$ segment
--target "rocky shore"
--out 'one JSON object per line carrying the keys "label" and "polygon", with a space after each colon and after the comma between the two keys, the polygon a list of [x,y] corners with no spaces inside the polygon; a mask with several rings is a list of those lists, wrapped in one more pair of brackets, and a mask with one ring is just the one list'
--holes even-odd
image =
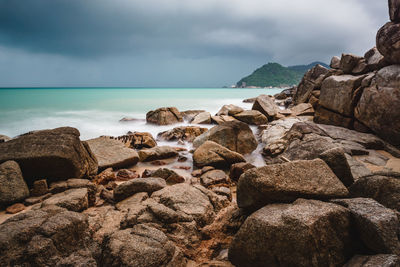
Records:
{"label": "rocky shore", "polygon": [[[400,266],[400,64],[400,49],[395,40],[400,34],[400,1],[389,0],[391,21],[377,33],[377,46],[361,57],[349,54],[333,58],[330,70],[318,65],[306,73],[298,87],[273,96],[264,95],[243,101],[254,103],[250,111],[230,104],[224,105],[216,115],[203,110],[180,111],[174,107],[164,107],[148,112],[146,119],[149,124],[170,125],[171,129],[154,136],[145,132],[130,132],[123,136],[105,136],[81,142],[79,130],[68,127],[30,132],[14,138],[0,135],[0,266],[254,266]],[[264,163],[259,167],[251,160],[253,155],[262,156]],[[174,125],[184,121],[191,126]]]}

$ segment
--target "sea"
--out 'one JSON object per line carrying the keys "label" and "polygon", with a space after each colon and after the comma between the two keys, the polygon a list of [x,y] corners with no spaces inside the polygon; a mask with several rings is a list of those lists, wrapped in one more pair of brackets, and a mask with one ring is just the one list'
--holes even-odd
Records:
{"label": "sea", "polygon": [[[14,137],[33,130],[50,129],[65,126],[75,127],[81,132],[81,141],[103,135],[114,136],[124,135],[129,131],[149,132],[156,136],[159,132],[170,129],[176,126],[158,126],[146,124],[145,118],[148,111],[163,107],[177,107],[180,111],[197,109],[209,111],[213,116],[224,104],[234,104],[250,110],[252,104],[243,103],[243,99],[255,97],[261,94],[273,95],[280,92],[281,88],[266,89],[212,88],[0,88],[0,134]],[[130,122],[119,122],[124,117],[134,118],[139,120]],[[186,125],[186,122],[179,125]]]}

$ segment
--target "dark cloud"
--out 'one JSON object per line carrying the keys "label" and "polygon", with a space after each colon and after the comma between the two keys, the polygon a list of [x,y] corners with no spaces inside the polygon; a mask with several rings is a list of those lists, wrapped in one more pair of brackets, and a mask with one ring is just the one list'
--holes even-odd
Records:
{"label": "dark cloud", "polygon": [[58,85],[157,86],[218,86],[233,82],[260,65],[269,61],[276,61],[286,65],[306,63],[317,60],[328,61],[331,56],[346,52],[361,54],[374,45],[375,31],[388,20],[387,2],[372,0],[280,0],[172,0],[168,1],[154,0],[28,0],[20,1],[0,0],[0,72],[1,86],[16,85],[26,86],[32,84],[53,86]]}

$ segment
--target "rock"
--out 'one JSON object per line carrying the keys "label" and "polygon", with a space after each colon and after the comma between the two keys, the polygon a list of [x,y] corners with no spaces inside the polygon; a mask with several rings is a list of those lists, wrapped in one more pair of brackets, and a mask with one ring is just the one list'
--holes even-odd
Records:
{"label": "rock", "polygon": [[389,0],[389,9],[390,19],[392,22],[399,23],[400,21],[400,2],[397,0]]}
{"label": "rock", "polygon": [[211,114],[208,112],[202,112],[204,113],[199,113],[199,114],[195,116],[191,122],[191,124],[211,124]]}
{"label": "rock", "polygon": [[374,47],[365,53],[364,57],[368,66],[368,70],[371,71],[379,70],[380,69],[384,67],[388,64],[385,59],[383,55],[381,54],[380,53],[376,47]]}
{"label": "rock", "polygon": [[[86,215],[66,210],[58,207],[53,206],[35,210],[29,211],[15,215],[0,225],[0,256],[0,266],[56,266],[61,261],[77,251],[88,248],[90,240],[87,217]],[[92,257],[90,252],[85,258]]]}
{"label": "rock", "polygon": [[283,100],[287,98],[288,97],[286,93],[282,91],[282,92],[279,93],[274,95],[274,98],[277,100]]}
{"label": "rock", "polygon": [[246,154],[250,153],[256,149],[258,144],[252,131],[248,125],[242,122],[227,122],[220,125],[215,126],[208,131],[201,135],[196,138],[193,142],[194,147],[197,148],[202,144],[207,141],[212,141],[217,143],[231,150],[242,154]]}
{"label": "rock", "polygon": [[48,194],[37,197],[30,197],[25,199],[24,201],[24,205],[29,206],[40,203],[46,199],[52,196],[52,194],[50,193],[46,193]]}
{"label": "rock", "polygon": [[26,208],[24,204],[20,203],[15,203],[17,204],[13,204],[13,205],[6,208],[6,213],[10,214],[14,214],[18,213],[22,211]]}
{"label": "rock", "polygon": [[294,103],[297,104],[303,103],[307,102],[310,97],[312,92],[315,90],[321,89],[320,88],[323,77],[324,79],[326,75],[328,75],[329,71],[328,69],[318,64],[308,71],[307,72],[302,79],[297,89],[296,93],[294,97]]}
{"label": "rock", "polygon": [[236,152],[230,150],[214,142],[210,141],[207,141],[196,149],[193,155],[193,159],[195,166],[200,167],[209,166],[213,166],[219,168],[226,168],[230,167],[233,163],[246,162],[242,155]]}
{"label": "rock", "polygon": [[158,160],[170,158],[178,156],[178,152],[173,147],[165,146],[159,146],[149,149],[143,149],[139,151],[139,157],[141,162],[144,162]]}
{"label": "rock", "polygon": [[352,245],[350,233],[350,219],[349,212],[341,206],[314,200],[299,199],[292,204],[275,204],[266,206],[249,216],[233,239],[229,249],[229,260],[236,266],[341,266],[352,254]]}
{"label": "rock", "polygon": [[246,103],[254,103],[256,99],[256,97],[252,98],[245,99],[241,102]]}
{"label": "rock", "polygon": [[236,181],[237,182],[239,178],[243,173],[249,169],[255,168],[255,166],[249,163],[245,162],[241,162],[241,163],[232,164],[232,167],[231,165],[229,176],[232,181]]}
{"label": "rock", "polygon": [[[355,117],[379,136],[390,143],[396,146],[400,146],[400,122],[398,119],[400,116],[400,111],[396,107],[400,105],[400,65],[393,65],[381,69],[375,76],[376,85],[365,88],[355,109]],[[379,102],[379,105],[374,104]]]}
{"label": "rock", "polygon": [[266,124],[268,123],[268,119],[260,112],[256,110],[248,110],[241,112],[234,115],[235,118],[245,123],[253,125],[259,125]]}
{"label": "rock", "polygon": [[146,115],[146,122],[151,123],[159,125],[165,125],[174,124],[179,122],[183,122],[182,116],[178,109],[174,107],[163,107],[165,108],[160,108],[153,111],[149,111]]}
{"label": "rock", "polygon": [[81,212],[89,207],[88,190],[87,188],[81,188],[77,189],[70,189],[61,193],[56,194],[47,199],[43,201],[41,206],[42,208],[47,206],[54,205],[67,209],[71,211]]}
{"label": "rock", "polygon": [[212,187],[211,190],[215,193],[219,195],[227,197],[230,200],[228,201],[232,201],[232,196],[230,188],[225,186],[214,186],[216,187]]}
{"label": "rock", "polygon": [[93,139],[87,141],[90,148],[96,157],[98,161],[99,170],[103,170],[109,168],[122,168],[135,165],[139,160],[138,154],[135,150],[128,148],[121,142],[117,140],[112,139],[108,137],[101,137]]}
{"label": "rock", "polygon": [[213,185],[222,184],[230,185],[229,184],[229,179],[225,172],[221,170],[211,170],[201,175],[200,180],[202,185],[207,188]]}
{"label": "rock", "polygon": [[357,66],[357,64],[364,58],[351,54],[342,54],[342,56],[340,62],[340,69],[346,74],[352,74],[353,69]]}
{"label": "rock", "polygon": [[226,122],[237,121],[238,121],[238,120],[231,116],[225,115],[222,115],[218,116],[212,116],[211,118],[213,122],[219,125],[220,125]]}
{"label": "rock", "polygon": [[152,172],[150,177],[158,177],[164,179],[167,183],[168,184],[172,184],[181,183],[185,182],[185,178],[179,175],[174,171],[166,168],[161,168]]}
{"label": "rock", "polygon": [[330,63],[330,67],[334,69],[339,69],[340,67],[340,63],[341,59],[339,57],[335,56],[333,57],[332,58]]}
{"label": "rock", "polygon": [[6,161],[0,165],[0,207],[22,201],[29,196],[29,190],[22,176],[21,170],[17,162],[13,161]]}
{"label": "rock", "polygon": [[348,187],[355,182],[348,162],[343,149],[341,148],[334,148],[321,153],[319,156],[331,169],[334,173],[341,181],[344,185]]}
{"label": "rock", "polygon": [[131,117],[124,117],[118,121],[121,122],[131,122],[142,121],[142,119],[139,119]]}
{"label": "rock", "polygon": [[400,48],[398,45],[398,41],[400,34],[400,24],[395,23],[391,22],[387,22],[378,32],[376,38],[376,46],[380,53],[384,56],[385,60],[393,64],[400,64]]}
{"label": "rock", "polygon": [[281,140],[285,135],[291,128],[295,123],[301,122],[302,121],[298,118],[284,118],[286,119],[277,120],[272,122],[268,124],[265,130],[263,130],[261,135],[262,143],[266,144],[270,144]]}
{"label": "rock", "polygon": [[352,119],[351,117],[347,117],[335,112],[333,112],[320,106],[318,106],[316,110],[314,120],[316,123],[333,125],[335,126],[339,126],[347,128],[351,128],[352,124]]}
{"label": "rock", "polygon": [[64,127],[51,130],[38,131],[25,134],[19,137],[4,143],[0,143],[0,163],[9,160],[13,160],[18,163],[22,171],[24,179],[28,184],[32,184],[36,179],[58,180],[67,179],[73,177],[81,178],[94,176],[97,172],[97,160],[86,143],[80,141],[79,136],[80,134],[78,130],[70,127]]}
{"label": "rock", "polygon": [[314,114],[314,110],[313,106],[309,103],[301,103],[295,106],[290,109],[292,115],[295,116],[313,116]]}
{"label": "rock", "polygon": [[102,257],[102,266],[141,266],[145,267],[156,266],[168,266],[168,264],[172,259],[176,249],[174,245],[162,231],[147,225],[139,224],[130,229],[120,230],[110,234],[106,239]]}
{"label": "rock", "polygon": [[147,148],[151,148],[157,146],[157,142],[156,142],[151,134],[147,132],[134,132],[126,135],[120,136],[116,138],[116,139],[121,141],[126,144],[129,148],[140,149]]}
{"label": "rock", "polygon": [[341,205],[350,210],[352,220],[355,222],[358,235],[365,245],[375,253],[379,254],[380,253],[395,254],[400,255],[400,243],[398,237],[399,219],[397,216],[396,212],[383,206],[372,199],[366,198],[355,198],[353,199],[348,199],[334,200],[333,202]]}
{"label": "rock", "polygon": [[346,197],[349,193],[347,189],[326,164],[325,162],[319,159],[307,161],[303,160],[280,164],[270,165],[258,168],[254,168],[246,171],[240,178],[237,187],[237,202],[239,207],[248,210],[252,211],[271,203],[284,203],[291,202],[299,198],[305,198],[326,199]]}
{"label": "rock", "polygon": [[114,173],[112,168],[107,168],[99,174],[97,175],[95,180],[96,184],[103,185],[105,185],[116,180],[116,174]]}
{"label": "rock", "polygon": [[186,111],[182,111],[181,114],[182,115],[184,120],[188,122],[192,121],[195,116],[201,113],[206,112],[205,110],[188,110]]}
{"label": "rock", "polygon": [[354,68],[352,71],[352,74],[356,75],[360,75],[368,73],[370,70],[369,66],[366,61],[365,58],[362,58]]}
{"label": "rock", "polygon": [[186,141],[191,142],[198,136],[209,130],[207,128],[203,128],[196,126],[183,126],[181,127],[177,127],[170,130],[159,133],[157,137],[159,139],[169,141],[182,140]]}
{"label": "rock", "polygon": [[0,135],[0,143],[3,143],[11,140],[11,138],[5,135]]}
{"label": "rock", "polygon": [[256,110],[260,112],[266,116],[269,121],[270,121],[274,120],[279,111],[279,109],[272,98],[267,95],[259,95],[253,105],[252,110]]}
{"label": "rock", "polygon": [[166,187],[166,183],[164,179],[160,178],[137,178],[130,181],[128,181],[118,185],[114,190],[114,198],[116,201],[120,201],[127,198],[128,197],[140,192],[146,192],[150,194],[151,194],[156,191],[160,190]]}
{"label": "rock", "polygon": [[396,210],[400,212],[400,180],[396,178],[374,175],[375,176],[364,177],[357,180],[349,189],[351,197],[356,197],[371,198],[388,208]]}
{"label": "rock", "polygon": [[320,97],[319,100],[319,104],[326,108],[336,112],[345,116],[352,117],[353,113],[354,104],[352,103],[354,91],[360,86],[364,76],[341,75],[343,76],[331,76],[325,79],[322,84]]}
{"label": "rock", "polygon": [[350,155],[346,154],[345,154],[348,164],[349,164],[352,175],[355,181],[363,177],[372,175],[372,172],[363,164],[355,159],[353,159]]}
{"label": "rock", "polygon": [[229,105],[224,105],[216,114],[216,116],[226,115],[227,116],[233,116],[244,111],[244,109],[235,105],[231,104]]}
{"label": "rock", "polygon": [[36,180],[33,184],[33,188],[31,190],[30,195],[34,197],[36,197],[44,195],[48,193],[48,188],[47,181],[44,179],[40,180]]}
{"label": "rock", "polygon": [[133,171],[126,169],[122,169],[118,171],[116,175],[116,179],[121,181],[125,181],[133,179],[138,178],[141,176],[134,171]]}
{"label": "rock", "polygon": [[377,255],[355,255],[351,260],[346,263],[343,267],[373,267],[377,266],[386,267],[395,267],[400,265],[400,259],[397,255],[383,254],[379,254]]}

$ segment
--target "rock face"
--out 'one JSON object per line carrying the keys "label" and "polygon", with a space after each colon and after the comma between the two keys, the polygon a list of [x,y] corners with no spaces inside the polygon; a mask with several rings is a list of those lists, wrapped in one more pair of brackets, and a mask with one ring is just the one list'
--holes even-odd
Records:
{"label": "rock face", "polygon": [[389,9],[390,19],[392,22],[399,23],[400,21],[400,2],[397,0],[389,0]]}
{"label": "rock face", "polygon": [[151,123],[159,125],[165,125],[174,124],[179,122],[183,122],[182,116],[178,109],[174,107],[167,107],[163,108],[160,108],[153,111],[149,111],[146,115],[146,122]]}
{"label": "rock face", "polygon": [[198,136],[206,132],[209,129],[195,126],[183,126],[181,127],[177,127],[167,131],[159,133],[157,137],[162,140],[171,141],[179,140],[191,142]]}
{"label": "rock face", "polygon": [[306,73],[302,79],[302,80],[298,86],[296,93],[294,97],[294,103],[297,104],[303,103],[307,102],[310,97],[312,92],[319,89],[321,85],[321,83],[326,74],[330,71],[326,68],[318,64]]}
{"label": "rock face", "polygon": [[272,98],[267,95],[261,95],[256,98],[256,99],[253,105],[252,110],[256,110],[260,112],[266,116],[269,121],[271,121],[275,119],[275,117],[278,113],[279,109]]}
{"label": "rock face", "polygon": [[[400,65],[393,65],[381,69],[376,75],[375,79],[376,85],[365,88],[358,104],[355,110],[355,118],[367,126],[378,135],[394,145],[399,146],[400,144],[400,120],[398,119],[400,116],[400,110],[397,108],[400,104]],[[378,105],[374,103],[380,103]]]}
{"label": "rock face", "polygon": [[319,159],[309,161],[298,161],[282,164],[271,165],[258,168],[250,169],[240,176],[237,188],[237,202],[239,207],[251,211],[262,207],[271,203],[284,203],[291,202],[299,198],[305,198],[328,199],[338,197],[346,197],[348,194],[348,190],[325,163]]}
{"label": "rock face", "polygon": [[204,113],[199,113],[199,114],[195,116],[191,122],[193,124],[211,124],[211,114],[208,112],[202,112]]}
{"label": "rock face", "polygon": [[212,141],[217,143],[231,150],[242,154],[246,154],[250,153],[256,149],[258,144],[253,133],[247,124],[240,122],[226,122],[220,125],[219,125],[212,128],[208,131],[201,135],[196,138],[193,143],[194,147],[198,147],[202,144],[207,141]]}
{"label": "rock face", "polygon": [[319,201],[299,199],[292,204],[275,204],[266,206],[248,217],[234,238],[229,249],[229,259],[236,266],[342,266],[351,255],[350,218],[349,213],[344,207]]}
{"label": "rock face", "polygon": [[380,253],[395,254],[400,255],[400,243],[398,237],[399,220],[396,214],[393,210],[384,207],[372,199],[364,198],[356,198],[352,199],[334,200],[335,203],[340,204],[349,209],[351,213],[351,217],[355,224],[358,232],[358,235],[366,246],[374,252],[378,254]]}
{"label": "rock face", "polygon": [[[55,266],[63,260],[77,254],[86,252],[85,260],[81,258],[76,264],[82,264],[86,266],[96,266],[96,263],[91,254],[85,247],[88,247],[89,233],[87,217],[85,215],[52,206],[33,211],[30,211],[16,215],[0,225],[0,248],[2,252],[0,255],[0,266]],[[69,264],[73,264],[70,259]]]}
{"label": "rock face", "polygon": [[117,186],[114,190],[114,198],[116,201],[120,201],[128,197],[140,192],[146,192],[150,194],[154,192],[162,189],[166,187],[166,183],[164,179],[160,178],[137,178],[130,181],[125,182]]}
{"label": "rock face", "polygon": [[42,203],[42,207],[50,206],[51,205],[55,205],[60,207],[65,208],[71,211],[80,212],[88,208],[89,204],[88,189],[86,188],[79,188],[77,189],[71,189],[54,195],[47,199]]}
{"label": "rock face", "polygon": [[200,146],[196,149],[193,155],[193,159],[194,163],[197,167],[212,166],[220,168],[226,168],[230,167],[233,163],[246,162],[242,155],[236,152],[230,150],[214,142],[210,141],[206,141]]}
{"label": "rock face", "polygon": [[23,200],[29,196],[29,191],[27,186],[22,176],[22,173],[18,164],[14,161],[6,161],[0,165],[0,206],[3,206],[15,203]]}
{"label": "rock face", "polygon": [[101,137],[89,140],[86,140],[91,150],[96,157],[98,161],[99,170],[104,170],[108,168],[122,168],[132,166],[136,164],[139,160],[139,157],[136,151],[130,148],[128,148],[121,142],[117,140],[112,139],[108,137]]}
{"label": "rock face", "polygon": [[354,178],[352,174],[350,166],[346,158],[346,157],[345,153],[343,149],[338,147],[339,148],[334,148],[326,151],[320,154],[319,157],[327,163],[327,164],[335,174],[342,182],[345,186],[349,186],[353,184],[354,182]]}
{"label": "rock face", "polygon": [[377,48],[381,54],[385,57],[386,61],[387,61],[393,64],[400,64],[400,48],[398,42],[400,35],[400,25],[392,22],[388,22],[379,30],[377,34],[376,39]]}
{"label": "rock face", "polygon": [[167,146],[159,146],[149,149],[144,149],[139,151],[139,157],[141,162],[144,162],[157,160],[170,158],[175,157],[179,154],[178,153],[174,148]]}
{"label": "rock face", "polygon": [[26,134],[4,143],[0,143],[0,163],[5,161],[12,160],[16,161],[19,165],[22,171],[25,181],[30,185],[35,179],[59,180],[74,177],[78,178],[92,176],[96,175],[98,167],[96,158],[92,153],[89,147],[85,142],[81,142],[79,138],[80,132],[74,128],[66,127],[49,130],[44,130]]}
{"label": "rock face", "polygon": [[253,125],[259,125],[266,124],[268,123],[268,119],[260,112],[256,110],[248,110],[241,112],[234,115],[235,118],[245,123]]}

